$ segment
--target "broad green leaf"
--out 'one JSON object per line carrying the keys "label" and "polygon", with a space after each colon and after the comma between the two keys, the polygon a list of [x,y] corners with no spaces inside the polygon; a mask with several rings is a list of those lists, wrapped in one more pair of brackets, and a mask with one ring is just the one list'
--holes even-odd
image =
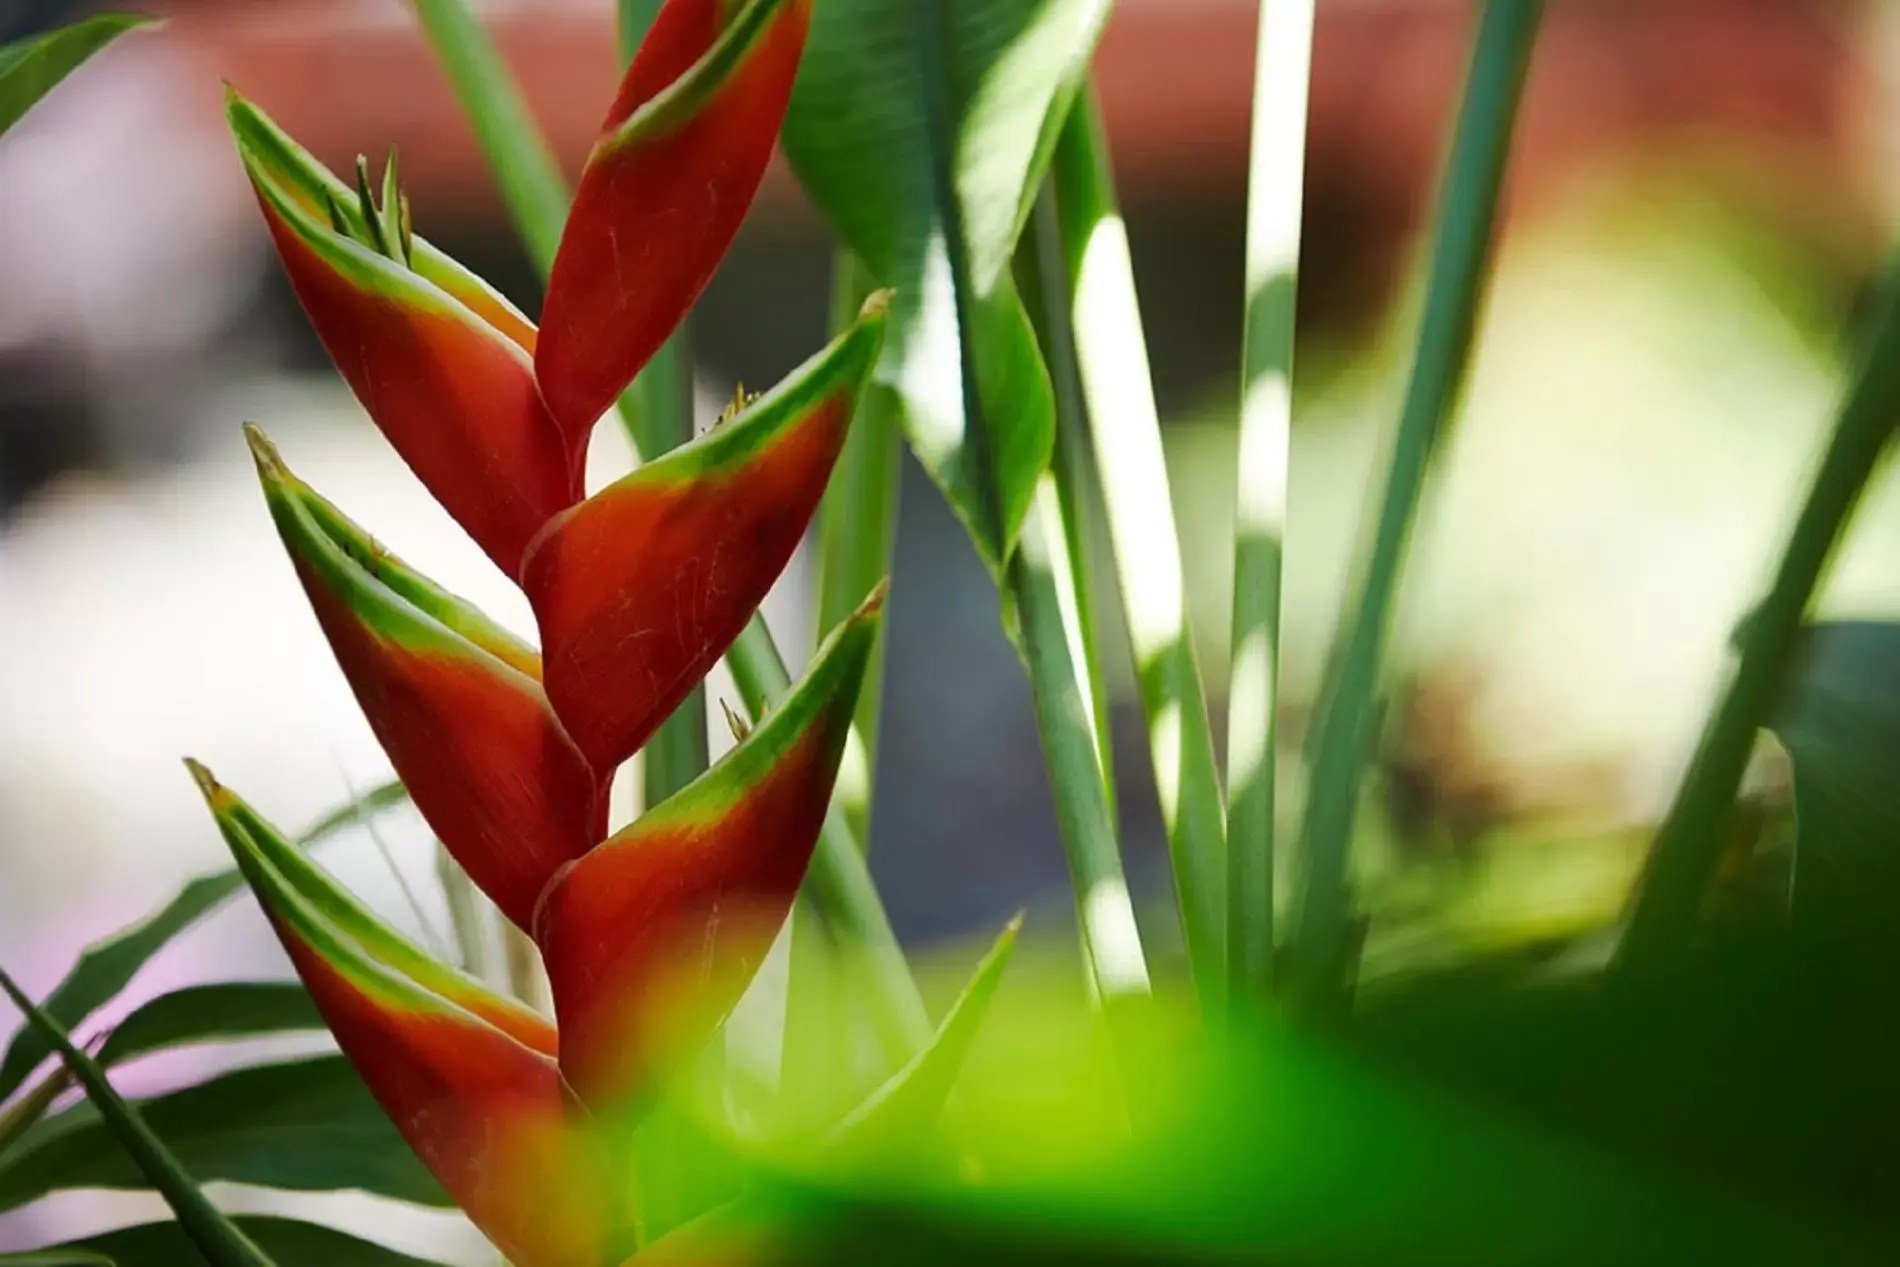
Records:
{"label": "broad green leaf", "polygon": [[906,5],[877,0],[829,0],[817,8],[782,143],[798,174],[837,232],[881,282],[899,292],[879,379],[899,393],[913,447],[970,531],[990,569],[1000,575],[1050,457],[1054,426],[1052,390],[1010,270],[1011,257],[1061,124],[1110,7],[1106,0],[924,0]]}
{"label": "broad green leaf", "polygon": [[932,1042],[865,1101],[831,1134],[826,1146],[835,1155],[851,1161],[879,1155],[926,1137],[937,1123],[971,1047],[988,1014],[989,1006],[1013,953],[1023,921],[1020,913],[1004,928],[943,1020]]}
{"label": "broad green leaf", "polygon": [[155,22],[152,16],[135,14],[99,14],[43,34],[0,46],[0,134],[8,130],[36,103],[89,58],[128,30]]}
{"label": "broad green leaf", "polygon": [[56,1248],[45,1250],[0,1254],[0,1267],[116,1267],[112,1259],[90,1251],[74,1248]]}
{"label": "broad green leaf", "polygon": [[[190,881],[166,906],[145,921],[88,947],[70,973],[41,1004],[49,1016],[63,1027],[74,1028],[120,992],[151,957],[210,910],[237,891],[240,879],[235,869]],[[300,843],[307,848],[405,798],[400,783],[389,783],[373,790],[326,816],[302,836]],[[0,1102],[11,1096],[53,1049],[44,1036],[29,1027],[16,1035],[0,1062]]]}
{"label": "broad green leaf", "polygon": [[[269,1217],[240,1217],[233,1220],[265,1253],[276,1267],[433,1267],[430,1263],[328,1227],[288,1219]],[[192,1261],[189,1245],[176,1223],[156,1223],[136,1226],[85,1239],[47,1253],[86,1252],[107,1256],[49,1260],[83,1265],[110,1261],[120,1267],[179,1267]]]}
{"label": "broad green leaf", "polygon": [[1900,623],[1842,622],[1816,624],[1803,631],[1772,727],[1789,754],[1793,767],[1797,839],[1792,905],[1795,921],[1805,923],[1847,916],[1890,924],[1900,903]]}
{"label": "broad green leaf", "polygon": [[[243,1069],[138,1103],[139,1113],[187,1171],[200,1182],[223,1180],[301,1191],[351,1188],[421,1204],[445,1206],[448,1199],[395,1130],[346,1060],[339,1056],[320,1057]],[[63,1188],[137,1189],[147,1186],[143,1175],[112,1143],[112,1134],[97,1112],[83,1105],[45,1121],[24,1137],[0,1170],[0,1211],[13,1208]]]}
{"label": "broad green leaf", "polygon": [[207,1199],[179,1160],[169,1151],[140,1112],[125,1102],[111,1085],[101,1065],[74,1045],[62,1027],[31,1001],[4,971],[0,971],[0,988],[23,1013],[32,1028],[45,1034],[76,1079],[82,1084],[105,1129],[102,1137],[92,1141],[92,1150],[128,1168],[159,1191],[173,1211],[190,1243],[211,1267],[271,1267],[268,1259]]}
{"label": "broad green leaf", "polygon": [[96,1058],[106,1066],[174,1047],[289,1031],[325,1029],[324,1023],[303,987],[295,982],[227,982],[192,986],[158,996],[141,1006],[110,1031]]}

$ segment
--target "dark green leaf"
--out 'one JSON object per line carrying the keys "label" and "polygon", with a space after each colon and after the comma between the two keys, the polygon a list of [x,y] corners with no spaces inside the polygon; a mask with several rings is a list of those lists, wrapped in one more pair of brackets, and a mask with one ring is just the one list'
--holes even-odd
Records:
{"label": "dark green leaf", "polygon": [[[1000,573],[1049,459],[1054,427],[1052,391],[1010,271],[1011,257],[1067,109],[1109,9],[1106,0],[926,0],[910,5],[871,0],[832,0],[817,6],[800,77],[782,139],[794,167],[837,231],[882,283],[898,291],[880,379],[900,393],[912,445],[968,527],[992,571]],[[975,375],[965,376],[965,348],[976,361]]]}
{"label": "dark green leaf", "polygon": [[111,1259],[89,1251],[70,1249],[52,1249],[20,1253],[0,1254],[0,1267],[116,1267]]}
{"label": "dark green leaf", "polygon": [[[177,1157],[172,1155],[140,1112],[128,1105],[111,1085],[101,1065],[75,1046],[64,1030],[27,996],[4,971],[0,971],[0,988],[22,1012],[32,1028],[45,1034],[75,1078],[80,1081],[104,1128],[92,1142],[92,1150],[115,1161],[158,1190],[173,1211],[184,1234],[210,1267],[272,1267],[267,1258],[207,1199]],[[30,1166],[34,1160],[29,1156],[22,1160]]]}
{"label": "dark green leaf", "polygon": [[[327,1227],[282,1218],[242,1217],[233,1220],[280,1267],[431,1267],[430,1263]],[[192,1261],[190,1247],[175,1222],[135,1226],[76,1242],[69,1248],[103,1254],[120,1267],[180,1267]],[[89,1264],[107,1260],[94,1258],[51,1261]]]}
{"label": "dark green leaf", "polygon": [[[240,887],[235,869],[190,881],[164,908],[143,922],[88,947],[70,973],[43,1002],[43,1009],[60,1025],[72,1029],[117,995],[154,954]],[[326,816],[302,836],[299,843],[309,847],[407,796],[399,782],[380,786]],[[42,1035],[28,1027],[16,1036],[0,1062],[0,1102],[11,1096],[53,1049]]]}
{"label": "dark green leaf", "polygon": [[[346,1060],[337,1055],[237,1070],[194,1086],[140,1102],[138,1111],[190,1174],[201,1182],[223,1180],[301,1191],[351,1188],[422,1204],[445,1206],[449,1200],[402,1140]],[[142,1173],[113,1145],[111,1131],[86,1105],[46,1120],[24,1137],[0,1173],[0,1210],[14,1208],[55,1190],[78,1187],[125,1189],[146,1187]]]}
{"label": "dark green leaf", "polygon": [[1844,917],[1890,922],[1900,903],[1900,625],[1874,622],[1843,622],[1812,625],[1801,636],[1782,701],[1770,725],[1788,752],[1793,766],[1797,841],[1792,903],[1796,921],[1807,924]]}
{"label": "dark green leaf", "polygon": [[289,1031],[325,1029],[324,1023],[303,987],[295,982],[237,982],[191,986],[151,999],[111,1030],[97,1057],[106,1066],[173,1047]]}
{"label": "dark green leaf", "polygon": [[100,14],[46,33],[0,46],[0,134],[5,132],[45,95],[94,54],[127,31],[156,21],[151,16],[132,14]]}

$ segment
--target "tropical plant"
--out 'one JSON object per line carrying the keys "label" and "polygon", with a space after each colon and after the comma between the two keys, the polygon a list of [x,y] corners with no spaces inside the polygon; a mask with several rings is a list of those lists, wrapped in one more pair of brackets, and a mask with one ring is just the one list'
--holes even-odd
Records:
{"label": "tropical plant", "polygon": [[[1311,0],[1262,0],[1250,217],[1228,762],[1223,785],[1193,640],[1129,253],[1088,68],[1109,0],[621,0],[626,73],[572,201],[495,49],[460,0],[415,0],[416,13],[473,122],[547,291],[539,326],[417,234],[394,165],[337,179],[236,92],[226,107],[238,151],[295,292],[345,380],[408,466],[530,600],[538,650],[422,577],[295,476],[260,429],[246,427],[270,513],[338,663],[401,779],[293,841],[195,762],[191,767],[238,869],[196,882],[149,922],[101,945],[40,1005],[0,978],[28,1019],[0,1071],[0,1209],[64,1187],[153,1187],[177,1217],[16,1262],[398,1263],[413,1260],[313,1223],[225,1217],[198,1186],[219,1179],[458,1206],[519,1267],[622,1263],[1885,1262],[1895,1253],[1900,1031],[1890,999],[1900,626],[1807,620],[1831,551],[1900,420],[1900,284],[1883,289],[1809,496],[1620,926],[1405,975],[1376,971],[1355,869],[1356,818],[1382,723],[1387,632],[1432,457],[1453,422],[1488,276],[1513,123],[1543,10],[1538,0],[1483,4],[1431,250],[1417,350],[1369,540],[1328,672],[1296,815],[1275,803],[1279,609]],[[1075,892],[1089,1009],[985,1021],[1017,934],[1010,926],[934,1029],[866,869],[878,643],[901,432],[970,533],[1030,682]],[[840,240],[832,343],[693,438],[681,325],[739,228],[777,140]],[[510,992],[407,941],[332,879],[308,847],[406,795],[441,842],[450,895],[480,890],[547,968],[551,1021],[521,971]],[[1171,860],[1186,962],[1179,978],[1144,953],[1119,849],[1087,514],[1099,497]],[[68,1036],[161,945],[240,884],[264,909],[302,985],[204,985],[157,998],[86,1050]],[[115,1062],[177,1043],[323,1026],[343,1054],[253,1067],[132,1105],[108,1081]],[[728,1063],[721,1027],[789,922],[783,1053],[768,1086]],[[1745,769],[1766,728],[1793,759],[1797,866],[1790,880],[1734,820]],[[756,609],[815,519],[822,645],[794,685]],[[590,497],[581,482],[591,428],[618,411],[644,464]],[[745,703],[731,753],[709,766],[701,679],[724,656]],[[607,783],[641,752],[645,813],[610,834]],[[1723,903],[1724,875],[1765,870],[1783,889],[1765,909]],[[480,906],[460,904],[461,944],[480,942]],[[856,1049],[859,1019],[878,1036],[876,1060]],[[89,1100],[53,1112],[75,1080]]]}

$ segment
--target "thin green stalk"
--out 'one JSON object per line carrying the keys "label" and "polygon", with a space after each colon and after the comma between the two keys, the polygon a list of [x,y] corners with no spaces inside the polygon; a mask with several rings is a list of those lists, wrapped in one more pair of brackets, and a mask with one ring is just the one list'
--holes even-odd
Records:
{"label": "thin green stalk", "polygon": [[1105,1005],[1149,994],[1149,979],[1131,899],[1120,858],[1116,825],[1106,797],[1096,742],[1064,618],[1058,578],[1064,542],[1059,499],[1053,476],[1045,474],[1006,575],[1007,593],[1020,621],[1021,647],[1031,686],[1060,829],[1078,906],[1079,923],[1096,991]]}
{"label": "thin green stalk", "polygon": [[1489,262],[1499,196],[1516,111],[1543,8],[1542,0],[1490,0],[1484,9],[1450,158],[1449,174],[1434,244],[1422,325],[1370,556],[1364,563],[1357,607],[1346,620],[1337,687],[1321,717],[1302,832],[1294,923],[1288,946],[1290,981],[1296,1000],[1307,1009],[1330,1010],[1342,1001],[1356,942],[1348,866],[1361,773],[1375,739],[1376,696],[1382,657],[1409,533],[1421,498],[1427,468],[1464,379]]}
{"label": "thin green stalk", "polygon": [[488,932],[494,920],[494,909],[462,868],[439,841],[435,848],[435,867],[438,880],[442,888],[458,953],[456,959],[460,966],[471,975],[488,982],[494,982],[494,967],[490,960]]}
{"label": "thin green stalk", "polygon": [[461,108],[469,119],[511,215],[544,279],[552,266],[570,205],[569,191],[552,152],[533,119],[523,95],[494,44],[462,0],[413,0],[418,20],[444,68]]}
{"label": "thin green stalk", "polygon": [[1226,856],[1224,811],[1206,702],[1187,610],[1181,555],[1126,232],[1117,202],[1099,109],[1091,89],[1078,97],[1058,141],[1052,166],[1068,273],[1077,365],[1088,409],[1090,435],[1144,715],[1191,973],[1205,1009],[1223,1000]]}
{"label": "thin green stalk", "polygon": [[[890,571],[898,509],[901,439],[896,401],[887,389],[874,383],[859,406],[820,509],[816,534],[817,637],[821,638],[848,617]],[[848,748],[835,795],[860,843],[868,845],[885,643],[881,636],[865,677],[854,719],[858,741]],[[836,253],[830,323],[834,335],[849,327],[876,286],[865,267],[842,247]]]}
{"label": "thin green stalk", "polygon": [[1086,412],[1077,368],[1074,335],[1068,305],[1069,282],[1063,256],[1058,215],[1051,186],[1039,198],[1023,247],[1022,288],[1050,374],[1055,397],[1057,428],[1052,465],[1062,523],[1066,564],[1056,569],[1071,657],[1082,666],[1090,690],[1084,700],[1094,730],[1107,803],[1113,808],[1117,803],[1113,764],[1112,725],[1097,632],[1094,554],[1090,513]]}
{"label": "thin green stalk", "polygon": [[1794,644],[1834,549],[1882,455],[1900,425],[1900,254],[1895,255],[1877,316],[1853,382],[1839,410],[1833,434],[1790,535],[1769,593],[1747,622],[1735,671],[1705,728],[1689,768],[1649,854],[1615,958],[1619,970],[1639,968],[1680,949],[1691,939],[1710,883],[1727,844],[1737,794],[1760,728],[1767,720]]}
{"label": "thin green stalk", "polygon": [[1273,986],[1276,769],[1282,571],[1288,482],[1298,264],[1302,222],[1306,123],[1315,0],[1261,0],[1255,73],[1246,264],[1246,326],[1237,461],[1236,544],[1228,725],[1228,877],[1227,944],[1230,993],[1235,1001],[1266,996]]}

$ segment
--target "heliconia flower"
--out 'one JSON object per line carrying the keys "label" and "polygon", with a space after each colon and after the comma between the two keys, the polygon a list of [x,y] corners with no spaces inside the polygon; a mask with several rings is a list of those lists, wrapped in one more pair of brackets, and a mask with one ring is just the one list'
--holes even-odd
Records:
{"label": "heliconia flower", "polygon": [[220,786],[203,767],[189,763],[224,837],[342,1051],[416,1154],[476,1225],[519,1267],[595,1267],[625,1252],[613,1243],[609,1179],[588,1115],[567,1093],[550,1050],[555,1040],[546,1022],[430,957],[379,921],[231,791]]}
{"label": "heliconia flower", "polygon": [[528,929],[536,899],[554,872],[606,835],[607,785],[564,732],[542,691],[538,656],[477,611],[405,565],[290,473],[259,428],[246,426],[269,508],[335,656],[373,729],[423,817],[469,876],[515,924]]}
{"label": "heliconia flower", "polygon": [[614,1116],[636,1108],[675,1060],[700,1046],[738,1000],[788,913],[824,821],[850,721],[879,624],[884,594],[882,587],[822,645],[802,682],[724,758],[693,783],[555,875],[537,913],[534,932],[548,970],[558,1019],[561,1071],[584,1103]]}
{"label": "heliconia flower", "polygon": [[545,398],[572,445],[581,443],[602,413],[679,325],[709,280],[740,227],[763,179],[786,111],[810,23],[812,0],[665,0],[626,75],[582,176],[553,267],[534,364]]}
{"label": "heliconia flower", "polygon": [[820,499],[882,342],[887,297],[874,296],[852,329],[733,419],[643,467],[551,521],[523,559],[522,582],[540,624],[547,694],[564,726],[596,769],[609,770],[637,750],[727,649],[787,564]]}
{"label": "heliconia flower", "polygon": [[428,489],[510,577],[516,576],[522,550],[548,518],[581,498],[584,454],[569,451],[542,401],[533,373],[535,327],[487,285],[411,231],[408,203],[396,187],[392,154],[379,209],[362,160],[354,189],[336,178],[249,102],[229,91],[226,116],[290,281],[322,342],[372,419]]}

